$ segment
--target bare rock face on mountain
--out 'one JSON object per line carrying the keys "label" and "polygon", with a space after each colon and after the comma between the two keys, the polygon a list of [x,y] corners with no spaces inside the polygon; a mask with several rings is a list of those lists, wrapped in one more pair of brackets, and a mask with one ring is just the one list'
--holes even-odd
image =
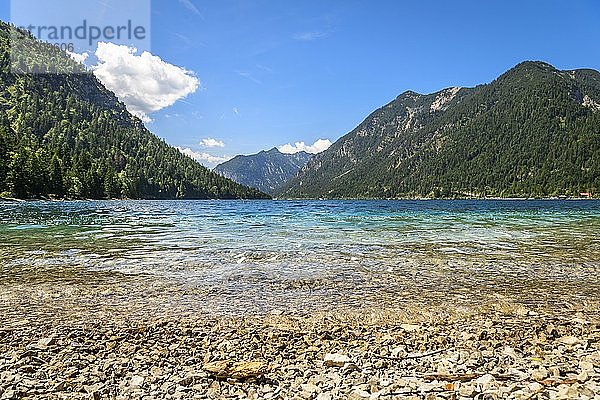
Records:
{"label": "bare rock face on mountain", "polygon": [[577,196],[581,193],[597,194],[600,190],[600,72],[587,69],[561,71],[544,62],[523,62],[490,83],[472,88],[449,88],[433,94],[423,95],[408,91],[373,113],[355,129],[340,139],[326,151],[317,155],[276,194],[280,196],[294,198],[360,198],[517,196],[522,197]]}
{"label": "bare rock face on mountain", "polygon": [[310,159],[312,155],[305,152],[300,152],[293,154],[285,154],[280,152],[276,147],[268,151],[262,151],[258,154],[247,156],[240,155],[228,161],[217,166],[213,171],[238,183],[257,189],[265,193],[272,193],[278,189],[298,172]]}

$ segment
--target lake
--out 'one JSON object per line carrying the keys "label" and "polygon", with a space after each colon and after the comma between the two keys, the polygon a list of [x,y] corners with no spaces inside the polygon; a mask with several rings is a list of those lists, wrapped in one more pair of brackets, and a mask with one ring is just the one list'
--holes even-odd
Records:
{"label": "lake", "polygon": [[78,318],[152,316],[162,313],[254,314],[381,309],[401,309],[409,307],[476,308],[491,304],[519,304],[531,310],[544,307],[567,311],[595,301],[600,293],[600,201],[457,201],[103,201],[0,203],[0,310],[16,326],[41,319],[74,315]]}

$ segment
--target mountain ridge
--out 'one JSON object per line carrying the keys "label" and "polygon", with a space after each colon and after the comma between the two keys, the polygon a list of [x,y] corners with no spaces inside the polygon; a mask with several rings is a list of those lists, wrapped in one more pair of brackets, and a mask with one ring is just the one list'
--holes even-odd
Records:
{"label": "mountain ridge", "polygon": [[600,138],[596,127],[600,125],[600,115],[596,106],[600,100],[600,73],[590,69],[560,71],[546,62],[527,61],[518,64],[491,82],[470,88],[449,88],[423,95],[408,90],[372,113],[353,130],[341,138],[328,150],[316,156],[278,193],[277,197],[322,198],[471,197],[528,197],[577,196],[580,192],[600,191],[600,166],[596,160],[600,157]]}
{"label": "mountain ridge", "polygon": [[269,150],[264,150],[256,154],[250,155],[239,155],[215,167],[213,171],[227,178],[244,185],[255,188],[265,193],[273,193],[282,185],[293,176],[308,162],[312,155],[303,151],[292,154],[282,153],[275,147]]}

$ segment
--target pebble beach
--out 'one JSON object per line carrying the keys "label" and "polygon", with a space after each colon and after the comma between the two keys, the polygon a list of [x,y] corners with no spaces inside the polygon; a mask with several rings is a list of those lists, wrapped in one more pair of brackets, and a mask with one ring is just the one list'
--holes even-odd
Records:
{"label": "pebble beach", "polygon": [[600,321],[581,309],[568,316],[545,314],[516,307],[512,309],[489,308],[486,312],[454,314],[432,310],[398,314],[361,312],[297,317],[282,315],[237,318],[185,317],[176,319],[162,318],[137,324],[116,324],[105,321],[77,324],[38,323],[27,327],[0,329],[0,399],[319,399],[600,399]]}

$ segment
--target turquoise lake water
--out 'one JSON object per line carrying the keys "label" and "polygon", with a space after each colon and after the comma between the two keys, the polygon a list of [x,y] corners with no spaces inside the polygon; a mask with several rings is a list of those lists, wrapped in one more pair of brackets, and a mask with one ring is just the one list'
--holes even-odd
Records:
{"label": "turquoise lake water", "polygon": [[0,203],[0,299],[5,310],[36,306],[35,296],[51,296],[54,290],[67,303],[80,297],[87,308],[101,307],[95,301],[107,305],[140,304],[181,306],[219,312],[262,312],[275,309],[309,310],[318,307],[401,307],[409,302],[467,304],[507,298],[532,306],[597,300],[600,296],[600,202],[592,201],[105,201]]}

